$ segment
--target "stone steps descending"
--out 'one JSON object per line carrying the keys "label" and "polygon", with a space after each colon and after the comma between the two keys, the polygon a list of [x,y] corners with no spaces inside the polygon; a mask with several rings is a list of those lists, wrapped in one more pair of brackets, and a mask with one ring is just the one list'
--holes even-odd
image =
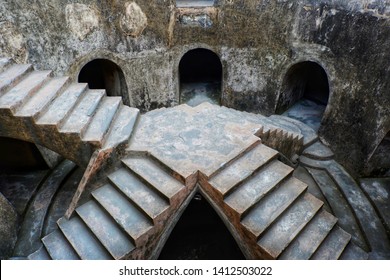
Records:
{"label": "stone steps descending", "polygon": [[221,198],[224,198],[232,192],[236,188],[238,184],[250,177],[253,173],[265,164],[269,162],[275,158],[278,154],[275,150],[271,149],[264,145],[257,145],[257,146],[241,157],[238,158],[236,162],[232,163],[213,176],[209,182],[216,188],[221,195]]}
{"label": "stone steps descending", "polygon": [[50,256],[51,259],[56,260],[76,260],[80,259],[79,257],[65,237],[62,232],[58,229],[57,229],[50,234],[44,237],[42,240],[46,250]]}
{"label": "stone steps descending", "polygon": [[101,106],[97,110],[94,117],[85,132],[82,136],[83,141],[90,142],[97,146],[101,145],[104,139],[104,137],[109,129],[112,122],[115,116],[119,109],[119,107],[122,101],[120,97],[105,97],[102,102]]}
{"label": "stone steps descending", "polygon": [[[365,238],[369,245],[361,248],[381,254],[385,254],[390,251],[390,242],[387,235],[385,227],[382,222],[371,203],[357,183],[355,181],[342,166],[333,160],[328,160],[318,161],[302,156],[300,158],[300,163],[314,170],[317,170],[324,171],[328,182],[331,180],[337,189],[346,201],[353,212],[353,217],[356,217],[358,225]],[[324,179],[324,177],[316,176],[318,171],[313,172],[314,177],[319,182]],[[354,239],[356,244],[360,246],[359,240]],[[354,231],[350,233],[354,235]]]}
{"label": "stone steps descending", "polygon": [[312,219],[299,236],[291,244],[279,257],[279,259],[292,260],[297,259],[295,260],[309,259],[314,253],[325,239],[329,232],[335,225],[337,223],[337,219],[326,211],[321,210],[321,212]]}
{"label": "stone steps descending", "polygon": [[52,171],[50,175],[46,178],[29,204],[26,210],[23,222],[20,229],[17,242],[15,246],[13,255],[18,257],[21,256],[27,256],[40,247],[40,239],[43,233],[45,220],[48,214],[51,203],[54,197],[61,185],[75,167],[75,163],[68,161],[63,161],[57,168]]}
{"label": "stone steps descending", "polygon": [[108,176],[111,183],[119,190],[123,193],[141,210],[151,219],[149,220],[155,221],[160,216],[168,209],[169,205],[168,200],[147,185],[142,182],[134,173],[129,170],[125,168],[121,168]]}
{"label": "stone steps descending", "polygon": [[359,225],[359,221],[355,217],[353,210],[350,206],[347,200],[339,189],[336,184],[331,178],[325,170],[319,170],[307,167],[306,168],[309,173],[310,173],[317,184],[326,198],[334,215],[338,218],[338,225],[346,231],[351,233],[353,241],[361,247],[367,249],[367,245],[362,231]]}
{"label": "stone steps descending", "polygon": [[153,188],[167,200],[168,200],[170,204],[174,203],[177,199],[176,196],[180,194],[180,190],[183,188],[183,184],[174,178],[173,179],[173,174],[169,174],[162,169],[162,167],[157,164],[157,162],[148,157],[129,157],[125,159],[124,158],[123,163],[139,177],[145,183]]}
{"label": "stone steps descending", "polygon": [[153,222],[144,214],[122,193],[117,190],[111,185],[106,185],[94,191],[92,194],[94,198],[107,212],[131,238],[133,243],[137,246],[140,245],[139,241],[153,226]]}
{"label": "stone steps descending", "polygon": [[24,64],[22,65],[11,65],[5,68],[4,72],[0,73],[0,95],[2,95],[6,92],[21,80],[28,74],[32,72],[34,70],[33,69],[32,65],[28,64]]}
{"label": "stone steps descending", "polygon": [[311,259],[316,260],[330,260],[339,259],[342,253],[350,241],[351,235],[347,233],[339,227],[335,226],[331,231],[311,258]]}
{"label": "stone steps descending", "polygon": [[237,213],[241,217],[263,198],[263,197],[276,188],[292,173],[293,169],[277,160],[275,160],[267,164],[249,179],[244,181],[237,189],[224,199],[225,203]]}
{"label": "stone steps descending", "polygon": [[340,256],[340,260],[367,260],[369,257],[368,253],[363,250],[358,246],[351,242],[345,247],[345,248],[343,252]]}
{"label": "stone steps descending", "polygon": [[259,239],[260,235],[270,226],[271,226],[284,211],[293,204],[293,202],[303,195],[307,189],[307,185],[292,177],[287,180],[278,188],[263,199],[242,219],[241,223],[252,236],[253,239]]}
{"label": "stone steps descending", "polygon": [[88,226],[77,216],[69,220],[61,218],[58,223],[60,229],[68,241],[80,257],[81,259],[88,260],[105,260],[112,259],[111,255],[107,251],[88,227]]}
{"label": "stone steps descending", "polygon": [[14,113],[21,106],[39,89],[47,82],[51,74],[51,71],[35,71],[30,73],[23,79],[11,89],[5,92],[0,98],[0,110],[8,110]]}
{"label": "stone steps descending", "polygon": [[89,201],[76,209],[78,214],[84,222],[94,234],[103,245],[110,253],[115,259],[120,259],[124,258],[127,254],[133,250],[135,246],[133,244],[126,235],[116,223],[97,203],[93,201]]}
{"label": "stone steps descending", "polygon": [[[284,212],[272,226],[268,228],[261,238],[258,241],[259,246],[275,259],[281,254],[298,235],[300,235],[303,228],[310,223],[324,203],[317,199],[313,196],[309,194],[305,194]],[[311,233],[311,238],[316,237],[315,235]]]}
{"label": "stone steps descending", "polygon": [[[219,172],[207,182],[201,182],[218,204],[223,210],[225,215],[231,219],[233,225],[244,241],[257,247],[257,253],[252,257],[271,259],[289,259],[332,258],[337,259],[350,241],[351,236],[342,229],[334,230],[338,219],[324,209],[324,203],[309,193],[307,185],[292,176],[292,168],[273,158],[269,161],[263,160],[262,166],[258,161],[246,160],[260,148],[256,146],[249,150]],[[221,190],[230,189],[235,186],[233,190],[225,196],[221,195]],[[340,252],[340,254],[331,253],[336,246]],[[237,168],[237,178],[233,173]],[[247,174],[241,177],[240,174]],[[247,173],[243,170],[247,168]]]}
{"label": "stone steps descending", "polygon": [[162,232],[165,228],[167,221],[185,199],[187,194],[182,194],[186,189],[185,185],[172,176],[173,172],[168,170],[148,155],[129,156],[123,160],[123,165],[117,170],[108,175],[108,183],[93,191],[91,199],[77,208],[73,217],[69,219],[62,218],[58,221],[59,229],[42,239],[43,244],[53,259],[126,259],[138,254],[140,250],[145,250],[145,245],[161,237]]}
{"label": "stone steps descending", "polygon": [[75,162],[82,167],[86,167],[94,151],[100,149],[110,150],[115,149],[123,149],[122,145],[126,145],[130,137],[139,114],[138,110],[123,105],[120,97],[106,97],[104,90],[89,90],[87,84],[70,83],[69,77],[51,78],[51,71],[34,71],[31,65],[21,65],[15,64],[9,59],[3,58],[0,62],[0,118],[4,128],[1,133],[6,133],[5,137],[17,138],[44,146]]}
{"label": "stone steps descending", "polygon": [[51,260],[51,258],[49,254],[44,246],[41,246],[40,249],[39,249],[30,255],[28,257],[29,260]]}

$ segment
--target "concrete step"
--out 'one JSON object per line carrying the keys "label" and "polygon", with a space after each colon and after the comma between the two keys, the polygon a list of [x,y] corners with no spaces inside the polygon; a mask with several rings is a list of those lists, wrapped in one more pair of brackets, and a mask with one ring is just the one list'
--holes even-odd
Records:
{"label": "concrete step", "polygon": [[324,202],[324,207],[328,212],[333,213],[327,201],[326,197],[325,197],[317,183],[312,176],[304,166],[298,165],[294,170],[293,175],[294,177],[308,185],[308,192],[317,198]]}
{"label": "concrete step", "polygon": [[115,187],[116,187],[122,192],[142,210],[151,220],[155,221],[164,211],[168,209],[169,205],[167,201],[163,199],[160,195],[140,181],[136,176],[129,171],[124,168],[122,168],[111,174],[108,177]]}
{"label": "concrete step", "polygon": [[37,251],[28,256],[28,259],[31,260],[51,260],[50,256],[47,251],[45,247],[43,246],[41,246]]}
{"label": "concrete step", "polygon": [[273,150],[262,144],[259,144],[226,167],[219,172],[209,180],[210,184],[221,193],[222,197],[223,198],[230,194],[240,183],[250,177],[256,171],[265,164],[271,161],[278,155],[277,151]]}
{"label": "concrete step", "polygon": [[34,71],[28,75],[16,85],[11,89],[5,93],[0,97],[0,108],[9,110],[13,113],[33,94],[44,85],[45,82],[47,82],[51,74],[51,71]]}
{"label": "concrete step", "polygon": [[71,203],[72,199],[76,192],[79,184],[82,179],[85,172],[84,168],[76,167],[68,175],[62,183],[60,188],[56,193],[52,200],[48,211],[46,217],[42,234],[43,237],[58,229],[57,221],[64,216],[68,208]]}
{"label": "concrete step", "polygon": [[142,181],[151,186],[165,198],[172,203],[175,198],[179,193],[185,186],[165,171],[157,162],[153,160],[149,157],[143,156],[134,156],[122,160],[122,162],[138,176]]}
{"label": "concrete step", "polygon": [[5,57],[0,57],[0,73],[4,71],[13,64],[13,63],[12,59]]}
{"label": "concrete step", "polygon": [[14,249],[14,256],[26,256],[38,249],[41,244],[41,238],[43,231],[45,221],[53,198],[63,182],[75,167],[75,163],[65,160],[45,179],[45,181],[38,190],[33,199],[29,204],[25,214],[23,222],[19,231],[18,239]]}
{"label": "concrete step", "polygon": [[87,90],[84,96],[73,110],[66,120],[60,128],[59,131],[62,133],[67,133],[82,134],[87,126],[91,120],[99,104],[105,95],[105,90]]}
{"label": "concrete step", "polygon": [[118,113],[114,121],[108,134],[105,138],[105,142],[102,149],[106,149],[112,147],[118,146],[122,144],[127,144],[129,140],[138,119],[140,113],[138,109],[129,107],[127,106],[121,105]]}
{"label": "concrete step", "polygon": [[153,224],[151,220],[146,216],[123,195],[119,192],[111,185],[106,185],[92,192],[93,196],[111,216],[122,228],[131,238],[134,244],[138,247],[138,240],[152,228]]}
{"label": "concrete step", "polygon": [[304,183],[292,177],[281,184],[281,186],[262,199],[243,219],[241,223],[253,236],[257,240],[264,231],[289,207],[307,190],[307,186]]}
{"label": "concrete step", "polygon": [[350,241],[351,235],[346,232],[339,227],[335,226],[311,258],[311,259],[316,260],[334,260],[338,259]]}
{"label": "concrete step", "polygon": [[328,160],[333,158],[334,157],[334,153],[326,146],[319,141],[316,142],[305,149],[302,153],[302,155],[312,159],[324,160]]}
{"label": "concrete step", "polygon": [[65,120],[79,100],[81,96],[86,92],[87,86],[86,84],[72,84],[46,108],[46,112],[42,113],[42,114],[36,122],[39,125],[45,125],[60,126],[62,121]]}
{"label": "concrete step", "polygon": [[299,198],[271,227],[267,230],[259,240],[257,244],[273,258],[278,258],[279,256],[296,237],[301,231],[310,221],[316,214],[324,203],[313,196],[307,193],[303,197]]}
{"label": "concrete step", "polygon": [[90,142],[95,145],[101,147],[105,135],[108,131],[113,120],[117,112],[122,101],[120,97],[105,97],[102,101],[93,118],[85,132],[82,136],[82,141]]}
{"label": "concrete step", "polygon": [[354,242],[349,242],[348,244],[342,253],[339,259],[342,260],[367,260],[369,257],[368,253],[366,252],[358,246],[353,243]]}
{"label": "concrete step", "polygon": [[73,248],[65,237],[60,230],[55,230],[55,231],[41,239],[46,249],[50,256],[53,260],[78,260],[80,259],[77,254],[74,250]]}
{"label": "concrete step", "polygon": [[69,220],[62,218],[57,222],[62,232],[66,238],[80,257],[81,259],[88,260],[107,260],[112,259],[111,255],[110,255],[80,218],[76,216]]}
{"label": "concrete step", "polygon": [[327,236],[331,230],[337,222],[337,218],[332,215],[324,210],[321,210],[309,223],[302,231],[298,236],[287,248],[280,256],[279,259],[290,260],[307,260],[311,257]]}
{"label": "concrete step", "polygon": [[53,101],[57,96],[63,92],[63,91],[68,85],[71,80],[67,77],[62,77],[60,78],[53,78],[49,80],[46,84],[27,100],[25,104],[19,108],[19,110],[14,114],[19,117],[31,117],[35,119],[41,111]]}
{"label": "concrete step", "polygon": [[[363,232],[372,250],[382,254],[390,251],[390,242],[387,236],[386,230],[376,212],[374,207],[355,181],[342,166],[333,160],[321,161],[316,161],[303,156],[300,157],[300,162],[305,165],[312,168],[325,170],[336,184],[348,202],[360,224]],[[363,249],[368,249],[363,247]]]}
{"label": "concrete step", "polygon": [[348,202],[336,185],[334,181],[329,177],[328,173],[324,170],[318,170],[311,168],[306,168],[313,177],[319,187],[326,198],[334,215],[338,218],[338,225],[346,231],[352,235],[352,240],[358,245],[363,248],[368,248],[361,229],[355,216],[352,208],[350,207]]}
{"label": "concrete step", "polygon": [[21,80],[29,73],[33,71],[33,67],[29,64],[16,64],[18,65],[13,65],[6,69],[5,71],[0,74],[0,96],[4,93],[9,89],[15,85]]}
{"label": "concrete step", "polygon": [[273,190],[284,180],[292,173],[293,169],[277,160],[275,160],[262,167],[256,174],[249,179],[243,182],[243,184],[237,187],[235,191],[225,198],[225,203],[238,213],[239,216],[241,217],[250,209],[261,199],[268,193]]}
{"label": "concrete step", "polygon": [[93,201],[89,201],[76,209],[76,211],[81,218],[103,245],[110,253],[116,260],[122,259],[134,249],[134,245],[120,228],[116,222],[105,212],[103,210],[97,203]]}

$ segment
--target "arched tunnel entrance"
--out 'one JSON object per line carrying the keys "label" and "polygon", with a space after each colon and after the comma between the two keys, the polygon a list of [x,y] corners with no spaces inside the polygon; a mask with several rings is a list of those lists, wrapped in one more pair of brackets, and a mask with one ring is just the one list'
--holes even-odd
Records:
{"label": "arched tunnel entrance", "polygon": [[322,118],[328,103],[329,95],[329,84],[328,77],[322,66],[315,62],[305,61],[294,65],[289,69],[284,79],[281,93],[276,111],[276,113],[285,115],[292,118],[300,120],[317,131],[320,127]]}
{"label": "arched tunnel entrance", "polygon": [[28,170],[38,170],[49,169],[44,159],[35,144],[15,139],[8,138],[4,137],[0,137],[0,173],[13,172],[22,172]]}
{"label": "arched tunnel entrance", "polygon": [[160,255],[159,259],[167,259],[171,260],[175,259],[184,260],[228,260],[245,259],[234,239],[226,227],[217,214],[202,195],[197,193],[184,212],[173,230]]}
{"label": "arched tunnel entrance", "polygon": [[180,102],[181,104],[185,103],[191,106],[195,106],[206,101],[214,104],[221,105],[222,70],[222,65],[218,55],[211,51],[203,48],[198,48],[188,51],[182,58],[179,65],[180,87]]}
{"label": "arched tunnel entrance", "polygon": [[129,106],[129,99],[125,76],[123,72],[119,66],[113,62],[109,60],[105,59],[95,59],[86,64],[81,70],[78,77],[78,82],[83,83],[88,83],[90,89],[105,89],[108,96],[121,96],[124,104]]}

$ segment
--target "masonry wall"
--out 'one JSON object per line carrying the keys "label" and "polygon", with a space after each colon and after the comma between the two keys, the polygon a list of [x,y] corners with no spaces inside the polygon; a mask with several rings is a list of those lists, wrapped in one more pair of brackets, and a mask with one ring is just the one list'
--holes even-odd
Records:
{"label": "masonry wall", "polygon": [[0,2],[0,55],[11,56],[18,62],[31,62],[39,69],[52,69],[58,75],[66,74],[76,80],[81,68],[90,61],[97,58],[104,58],[115,62],[123,71],[126,77],[130,104],[145,111],[165,106],[177,105],[179,98],[179,78],[178,67],[181,57],[189,50],[200,47],[212,50],[220,57],[223,67],[223,105],[238,109],[269,115],[275,112],[284,77],[290,67],[301,61],[314,61],[321,65],[327,73],[330,84],[330,98],[320,131],[320,137],[331,146],[339,160],[351,170],[363,173],[365,164],[390,128],[390,25],[390,0],[308,0],[304,1],[282,0],[216,0],[214,6],[200,9],[176,8],[174,0],[103,1],[91,0],[66,1],[62,0],[44,1],[6,0]]}

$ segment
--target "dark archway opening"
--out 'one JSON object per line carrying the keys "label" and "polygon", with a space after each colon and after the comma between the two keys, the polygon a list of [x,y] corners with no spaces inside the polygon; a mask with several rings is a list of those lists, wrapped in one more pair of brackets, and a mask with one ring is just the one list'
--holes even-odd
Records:
{"label": "dark archway opening", "polygon": [[222,260],[245,259],[233,237],[212,207],[209,204],[200,194],[196,194],[182,215],[182,216],[173,230],[160,255],[159,259],[167,259],[171,260],[175,259],[184,260]]}
{"label": "dark archway opening", "polygon": [[296,64],[291,67],[287,73],[283,82],[281,96],[280,96],[276,112],[304,122],[318,132],[318,130],[329,99],[329,84],[328,77],[325,71],[318,63],[307,61]]}
{"label": "dark archway opening", "polygon": [[88,83],[90,89],[105,89],[108,96],[121,96],[124,104],[130,106],[127,86],[124,74],[120,67],[112,61],[105,59],[95,59],[85,65],[81,70],[78,78],[78,82],[83,83]]}
{"label": "dark archway opening", "polygon": [[197,49],[191,50],[184,55],[181,60],[179,65],[180,85],[180,103],[185,103],[191,106],[195,106],[203,102],[208,102],[219,105],[221,104],[222,71],[222,65],[218,55],[211,51],[203,48],[199,48]]}
{"label": "dark archway opening", "polygon": [[369,161],[369,164],[370,176],[377,177],[390,177],[390,130],[385,136],[377,147],[375,151]]}
{"label": "dark archway opening", "polygon": [[0,171],[3,172],[24,171],[29,170],[40,170],[49,169],[44,159],[35,144],[15,139],[0,137]]}

